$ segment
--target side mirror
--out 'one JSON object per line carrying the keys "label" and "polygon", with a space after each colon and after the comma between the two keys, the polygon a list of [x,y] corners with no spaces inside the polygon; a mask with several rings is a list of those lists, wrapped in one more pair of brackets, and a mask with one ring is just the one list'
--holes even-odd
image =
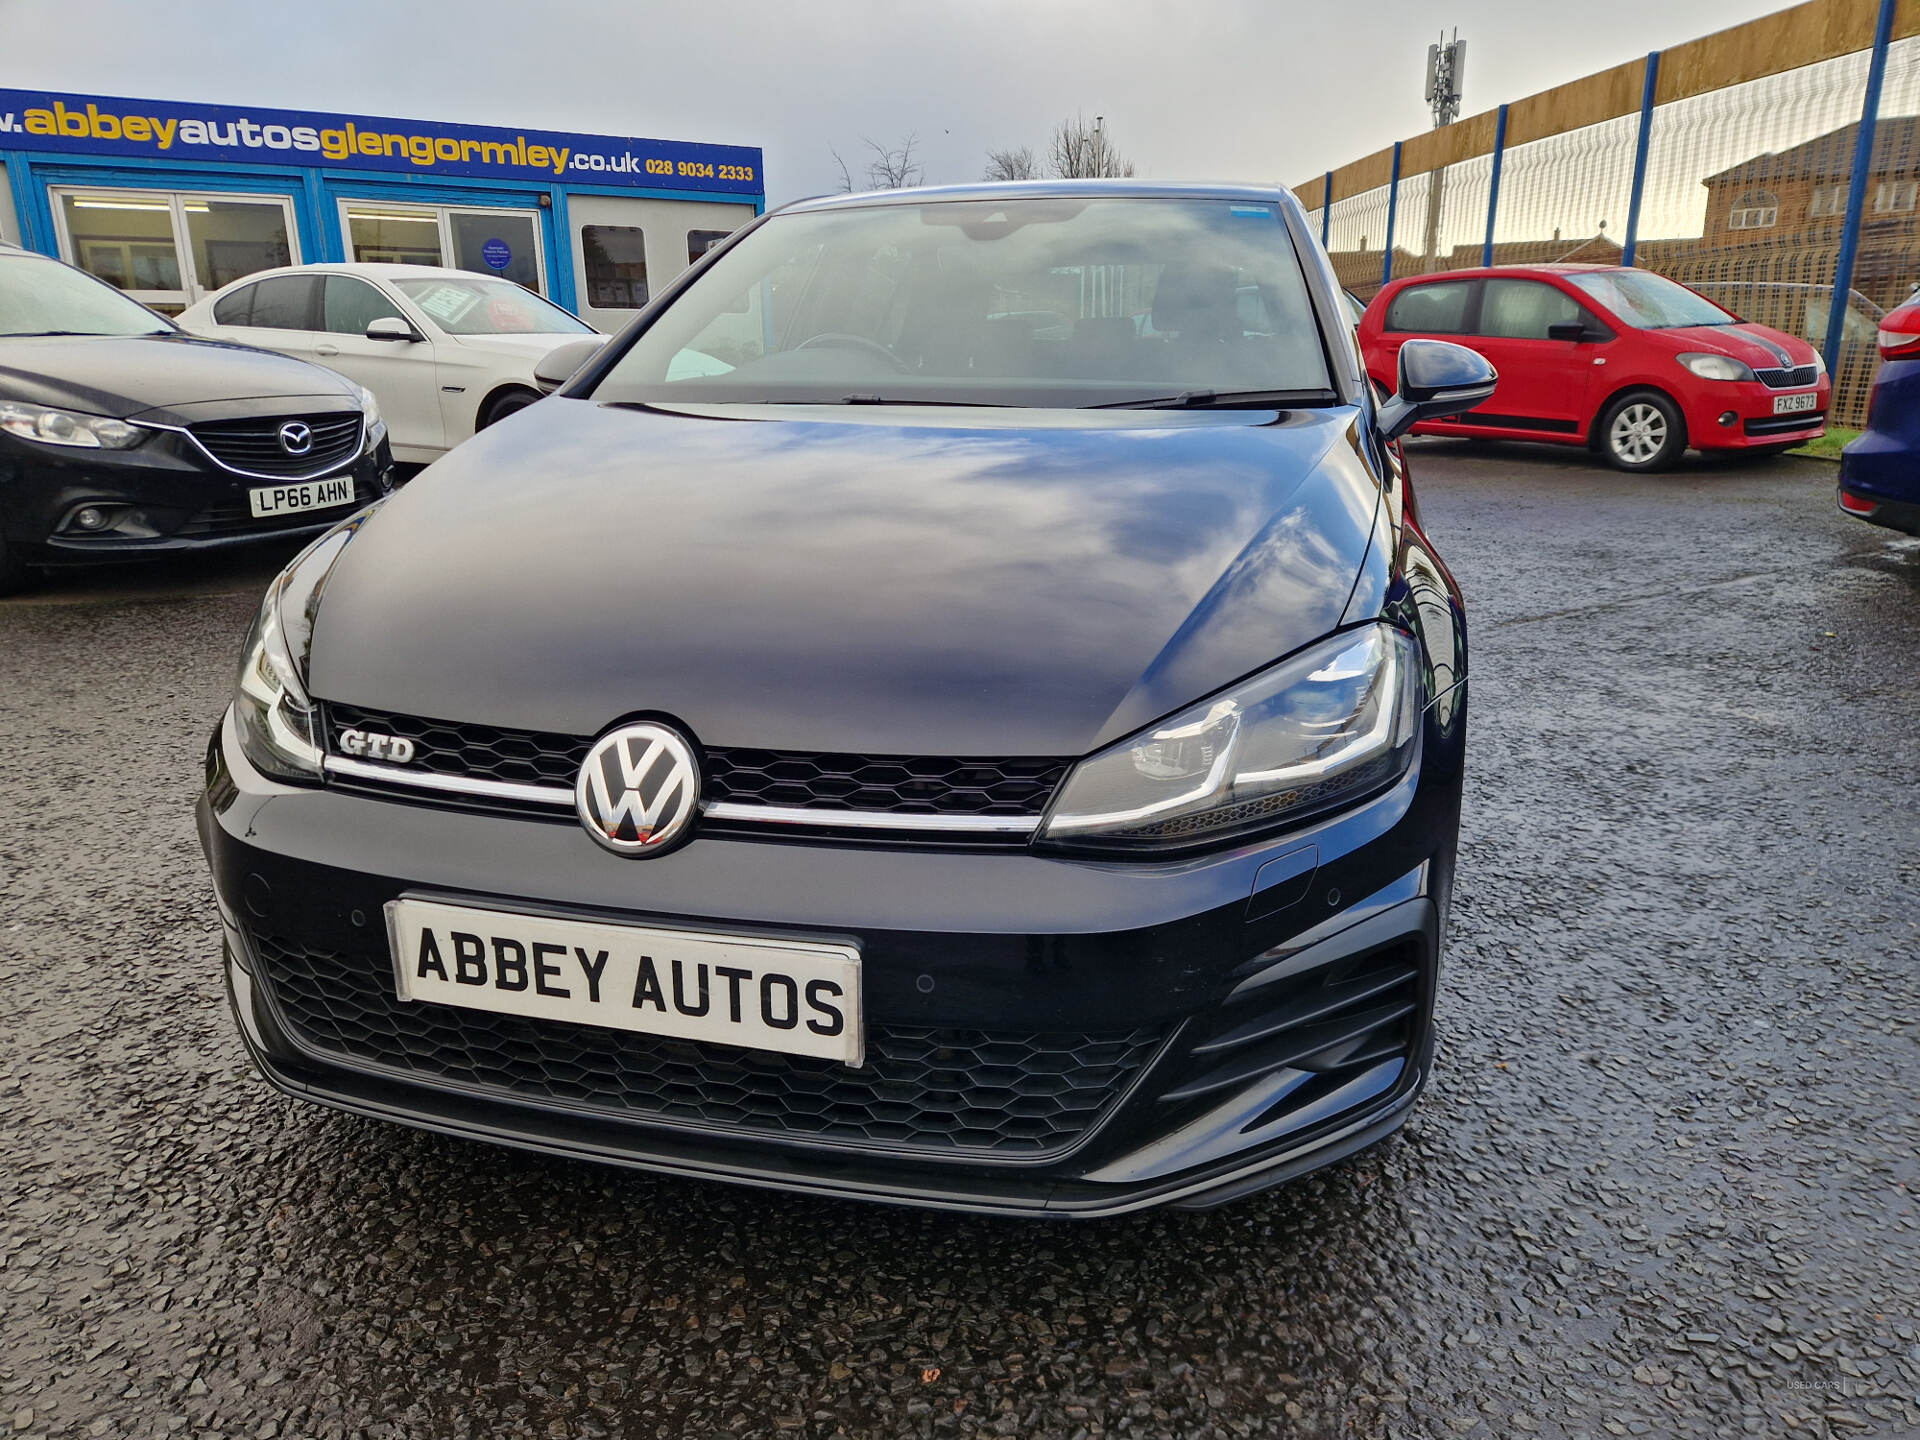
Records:
{"label": "side mirror", "polygon": [[387,316],[374,319],[367,326],[364,337],[370,340],[414,343],[423,341],[424,337],[405,320],[396,316]]}
{"label": "side mirror", "polygon": [[553,393],[566,383],[576,372],[596,355],[605,342],[605,338],[596,336],[567,342],[552,349],[535,364],[533,374],[536,385],[543,395]]}
{"label": "side mirror", "polygon": [[1400,438],[1419,422],[1454,417],[1470,411],[1494,393],[1498,376],[1491,364],[1477,352],[1458,344],[1428,339],[1408,339],[1400,348],[1398,362],[1398,388],[1396,394],[1377,410],[1377,423],[1384,438],[1389,441]]}
{"label": "side mirror", "polygon": [[1582,321],[1551,324],[1548,328],[1547,335],[1548,340],[1578,343],[1588,339],[1589,332]]}

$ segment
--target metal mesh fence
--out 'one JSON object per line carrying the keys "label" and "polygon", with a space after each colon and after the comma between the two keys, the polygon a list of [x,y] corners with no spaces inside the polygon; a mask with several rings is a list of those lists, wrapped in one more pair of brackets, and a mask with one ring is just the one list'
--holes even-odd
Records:
{"label": "metal mesh fence", "polygon": [[[1851,280],[1838,336],[1829,341],[1836,277],[1849,234],[1849,203],[1872,51],[1838,55],[1520,144],[1502,150],[1496,198],[1492,152],[1468,158],[1342,199],[1334,176],[1327,244],[1342,282],[1364,299],[1378,290],[1384,272],[1404,276],[1479,265],[1490,220],[1495,264],[1635,262],[1694,287],[1741,317],[1802,337],[1829,357],[1834,373],[1833,423],[1860,426],[1878,357],[1873,337],[1880,316],[1920,287],[1920,34],[1889,45],[1868,175],[1863,176]],[[1635,232],[1629,236],[1642,123],[1647,147]],[[1823,26],[1857,14],[1836,0]],[[1575,87],[1538,96],[1552,111]],[[1385,252],[1390,202],[1395,214],[1390,258]],[[1743,44],[1738,32],[1727,32],[1727,45]]]}
{"label": "metal mesh fence", "polygon": [[1558,262],[1618,264],[1630,201],[1639,116],[1635,114],[1513,147],[1505,151],[1495,228],[1495,264],[1536,264]]}
{"label": "metal mesh fence", "polygon": [[1474,157],[1413,177],[1414,187],[1403,188],[1396,232],[1395,274],[1424,274],[1481,264],[1493,164],[1491,154]]}
{"label": "metal mesh fence", "polygon": [[1326,246],[1341,284],[1366,300],[1381,286],[1391,186],[1383,186],[1333,202]]}
{"label": "metal mesh fence", "polygon": [[[1654,111],[1636,263],[1688,284],[1738,315],[1825,346],[1869,58],[1860,52],[1661,106]],[[1831,418],[1842,424],[1860,424],[1875,357],[1873,330],[1882,303],[1850,296]]]}

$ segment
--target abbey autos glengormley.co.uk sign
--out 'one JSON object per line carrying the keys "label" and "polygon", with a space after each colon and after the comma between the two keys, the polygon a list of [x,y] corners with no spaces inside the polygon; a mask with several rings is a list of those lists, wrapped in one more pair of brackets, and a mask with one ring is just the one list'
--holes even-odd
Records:
{"label": "abbey autos glengormley.co.uk sign", "polygon": [[761,152],[756,148],[319,113],[0,89],[0,149],[170,160],[292,164],[457,176],[759,194],[764,190]]}

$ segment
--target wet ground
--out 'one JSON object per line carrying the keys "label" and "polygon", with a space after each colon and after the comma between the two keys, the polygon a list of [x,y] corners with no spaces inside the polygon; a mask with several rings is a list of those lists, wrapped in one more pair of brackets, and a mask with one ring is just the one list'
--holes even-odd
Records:
{"label": "wet ground", "polygon": [[1802,462],[1622,478],[1559,452],[1432,443],[1415,450],[1427,522],[1473,605],[1473,750],[1437,1082],[1401,1136],[1319,1176],[1227,1209],[1067,1226],[956,1218],[653,1179],[427,1136],[285,1102],[248,1071],[221,996],[216,925],[190,819],[201,750],[274,555],[92,575],[0,608],[0,1433],[40,1437],[1128,1436],[1910,1435],[1920,1425],[1920,546],[1837,515],[1830,469]]}

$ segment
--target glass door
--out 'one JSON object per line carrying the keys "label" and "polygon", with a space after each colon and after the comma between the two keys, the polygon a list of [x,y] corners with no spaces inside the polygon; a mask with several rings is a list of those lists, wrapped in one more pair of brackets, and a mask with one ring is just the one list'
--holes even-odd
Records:
{"label": "glass door", "polygon": [[539,219],[535,212],[480,207],[396,206],[347,199],[340,204],[351,259],[361,262],[413,264],[456,268],[509,279],[540,295],[546,293]]}
{"label": "glass door", "polygon": [[299,262],[290,200],[285,198],[154,192],[75,191],[54,191],[63,258],[163,313],[176,313],[208,293],[255,271]]}

